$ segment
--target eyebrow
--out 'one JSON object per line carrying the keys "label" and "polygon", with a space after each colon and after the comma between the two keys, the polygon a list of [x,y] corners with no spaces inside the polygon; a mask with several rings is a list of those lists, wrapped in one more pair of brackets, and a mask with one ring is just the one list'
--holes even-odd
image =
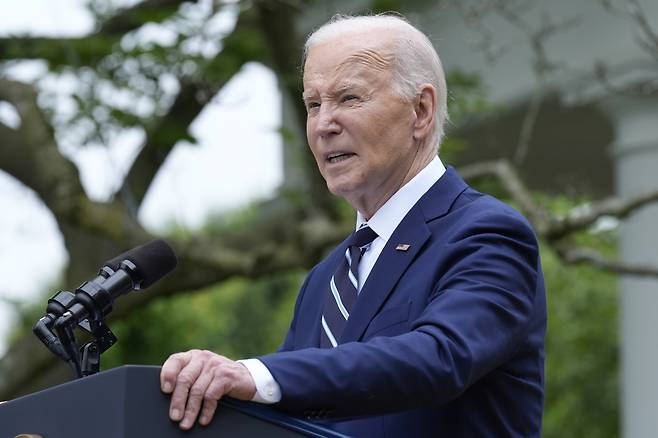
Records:
{"label": "eyebrow", "polygon": [[[358,84],[354,82],[349,82],[342,85],[334,91],[328,94],[332,97],[340,95],[346,92],[356,88],[362,88],[363,86],[362,84]],[[315,92],[302,91],[302,101],[306,101],[313,98],[315,94]]]}

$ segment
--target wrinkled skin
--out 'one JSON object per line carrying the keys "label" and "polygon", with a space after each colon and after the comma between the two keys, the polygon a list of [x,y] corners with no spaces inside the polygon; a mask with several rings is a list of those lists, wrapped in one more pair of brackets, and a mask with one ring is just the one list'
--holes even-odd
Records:
{"label": "wrinkled skin", "polygon": [[[330,191],[344,198],[366,218],[370,218],[393,194],[429,163],[436,154],[436,145],[431,141],[437,92],[431,84],[422,85],[414,99],[408,100],[397,93],[391,84],[393,55],[389,33],[381,31],[371,31],[363,34],[354,33],[312,46],[308,54],[304,70],[304,101],[308,112],[307,123],[307,137],[312,152]],[[209,351],[192,350],[170,356],[164,364],[161,373],[161,390],[172,395],[169,415],[172,420],[178,422],[181,429],[190,429],[198,417],[200,425],[207,425],[212,419],[220,399],[225,395],[244,400],[252,399],[256,391],[255,382],[244,365]]]}
{"label": "wrinkled skin", "polygon": [[372,32],[358,37],[351,34],[314,45],[308,53],[304,73],[304,101],[308,112],[307,123],[307,138],[319,169],[332,193],[344,198],[367,218],[371,217],[394,193],[428,164],[436,153],[435,146],[427,140],[434,122],[436,91],[428,84],[422,87],[416,98],[411,101],[397,93],[392,86],[392,73],[393,53],[384,33]]}
{"label": "wrinkled skin", "polygon": [[186,352],[173,354],[164,363],[161,372],[161,388],[164,393],[172,394],[169,415],[171,420],[179,422],[180,428],[186,430],[191,428],[198,416],[200,425],[208,425],[213,417],[219,401],[222,396],[226,395],[243,400],[249,400],[254,396],[256,389],[253,379],[245,366],[239,363],[209,351],[201,350],[191,350]]}

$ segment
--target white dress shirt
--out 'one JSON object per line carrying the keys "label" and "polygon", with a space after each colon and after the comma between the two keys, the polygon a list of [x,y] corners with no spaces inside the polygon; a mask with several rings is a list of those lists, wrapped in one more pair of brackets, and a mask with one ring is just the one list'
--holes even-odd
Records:
{"label": "white dress shirt", "polygon": [[[357,212],[356,230],[367,224],[378,236],[371,244],[363,255],[358,267],[358,290],[361,290],[384,247],[399,224],[417,202],[439,179],[446,171],[445,167],[437,155],[433,160],[414,177],[394,194],[367,222],[361,212]],[[251,401],[270,404],[281,400],[281,392],[280,387],[264,364],[259,359],[248,359],[238,361],[246,366],[255,382],[256,392]]]}

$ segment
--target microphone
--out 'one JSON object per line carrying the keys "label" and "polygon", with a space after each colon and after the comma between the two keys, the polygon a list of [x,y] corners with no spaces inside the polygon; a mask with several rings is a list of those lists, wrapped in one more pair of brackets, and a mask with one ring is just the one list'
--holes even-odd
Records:
{"label": "microphone", "polygon": [[[99,272],[97,277],[84,283],[76,289],[75,294],[61,290],[49,300],[46,315],[37,322],[33,329],[38,338],[54,353],[72,364],[76,371],[81,369],[73,330],[77,324],[95,336],[100,341],[103,352],[117,340],[103,321],[104,316],[111,312],[114,300],[129,291],[145,289],[172,271],[177,266],[177,258],[172,248],[163,240],[157,239],[132,249],[104,263]],[[51,327],[55,329],[57,336],[52,332]]]}
{"label": "microphone", "polygon": [[172,248],[163,239],[157,239],[132,249],[106,262],[104,266],[116,271],[121,267],[121,263],[127,260],[137,267],[137,281],[134,285],[134,289],[145,289],[163,277],[174,269],[177,264],[177,258]]}
{"label": "microphone", "polygon": [[177,264],[177,258],[172,248],[163,240],[157,239],[132,249],[106,262],[95,279],[84,283],[76,290],[74,302],[68,306],[68,312],[63,313],[62,318],[71,313],[77,323],[89,317],[94,320],[100,319],[111,311],[113,302],[116,298],[132,290],[139,290],[144,289],[159,280],[174,269]]}

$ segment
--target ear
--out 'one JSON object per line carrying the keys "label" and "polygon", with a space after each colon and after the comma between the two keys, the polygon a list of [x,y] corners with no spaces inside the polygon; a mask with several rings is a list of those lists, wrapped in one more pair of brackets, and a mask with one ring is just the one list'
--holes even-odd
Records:
{"label": "ear", "polygon": [[427,138],[430,134],[435,124],[435,116],[437,92],[433,85],[429,84],[423,84],[420,89],[420,91],[414,102],[415,103],[414,110],[416,118],[414,125],[414,139],[418,140]]}

